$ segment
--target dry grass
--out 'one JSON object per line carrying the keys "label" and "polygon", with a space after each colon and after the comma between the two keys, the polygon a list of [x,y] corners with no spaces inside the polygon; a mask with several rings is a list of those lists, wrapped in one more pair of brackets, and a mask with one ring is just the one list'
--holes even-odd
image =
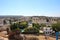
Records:
{"label": "dry grass", "polygon": [[36,40],[52,40],[56,40],[56,38],[48,37],[49,38],[45,39],[45,36],[41,35],[37,36],[33,35],[26,35],[28,40],[35,40],[36,37]]}
{"label": "dry grass", "polygon": [[8,35],[6,35],[0,32],[0,36],[6,38],[8,38]]}
{"label": "dry grass", "polygon": [[40,40],[36,37],[27,37],[26,40]]}
{"label": "dry grass", "polygon": [[45,36],[41,35],[37,38],[39,38],[39,40],[56,40],[56,39],[51,37],[47,37],[47,39],[45,39]]}
{"label": "dry grass", "polygon": [[[46,40],[45,37],[46,36],[40,35],[39,36],[33,35],[24,35],[26,36],[26,40]],[[0,33],[0,36],[4,38],[4,40],[8,40],[7,36],[8,38],[8,36],[5,35]],[[47,40],[56,40],[56,38],[48,37]]]}

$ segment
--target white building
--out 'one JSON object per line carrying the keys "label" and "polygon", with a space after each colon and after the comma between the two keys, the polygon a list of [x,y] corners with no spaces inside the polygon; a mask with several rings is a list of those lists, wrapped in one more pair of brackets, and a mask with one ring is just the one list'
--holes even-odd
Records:
{"label": "white building", "polygon": [[45,35],[49,35],[52,34],[53,31],[51,27],[44,27],[43,30],[45,34]]}

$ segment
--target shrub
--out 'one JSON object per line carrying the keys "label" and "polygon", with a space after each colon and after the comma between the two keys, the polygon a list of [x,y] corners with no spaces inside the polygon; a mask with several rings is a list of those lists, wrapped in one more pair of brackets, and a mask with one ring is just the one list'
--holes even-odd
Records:
{"label": "shrub", "polygon": [[24,33],[35,34],[35,33],[39,33],[39,30],[35,28],[31,27],[32,28],[26,28],[24,31]]}
{"label": "shrub", "polygon": [[55,23],[57,24],[52,24],[52,28],[56,33],[56,31],[60,31],[60,23]]}

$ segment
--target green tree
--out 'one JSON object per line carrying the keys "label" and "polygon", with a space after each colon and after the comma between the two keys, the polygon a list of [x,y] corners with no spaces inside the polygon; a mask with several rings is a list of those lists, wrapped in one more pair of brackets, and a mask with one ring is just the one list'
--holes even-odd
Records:
{"label": "green tree", "polygon": [[34,28],[39,29],[40,29],[41,26],[37,23],[37,24],[34,23],[32,24]]}
{"label": "green tree", "polygon": [[16,23],[12,24],[10,26],[11,31],[15,31],[15,30],[19,29],[19,27],[20,25]]}
{"label": "green tree", "polygon": [[17,22],[12,24],[11,23],[10,28],[13,32],[14,31],[18,29],[22,30],[20,31],[23,32],[21,31],[28,27],[28,23],[26,22],[18,22],[20,23]]}
{"label": "green tree", "polygon": [[42,24],[44,23],[40,24],[41,27],[40,28],[42,31],[43,27],[46,27],[46,24]]}
{"label": "green tree", "polygon": [[27,33],[39,33],[39,30],[33,27],[28,27],[30,28],[25,28],[24,32]]}
{"label": "green tree", "polygon": [[56,31],[60,31],[60,23],[55,23],[57,24],[52,24],[52,28],[56,33]]}
{"label": "green tree", "polygon": [[28,24],[25,20],[24,22],[20,22],[20,24],[19,28],[22,29],[23,29],[28,27]]}
{"label": "green tree", "polygon": [[46,27],[46,24],[43,24],[42,22],[41,27]]}

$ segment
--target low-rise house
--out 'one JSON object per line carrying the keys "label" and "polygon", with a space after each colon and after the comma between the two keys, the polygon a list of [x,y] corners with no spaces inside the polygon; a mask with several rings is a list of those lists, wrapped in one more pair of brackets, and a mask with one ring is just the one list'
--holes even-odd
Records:
{"label": "low-rise house", "polygon": [[44,27],[43,30],[43,32],[46,34],[44,35],[48,35],[52,34],[53,31],[51,27]]}

